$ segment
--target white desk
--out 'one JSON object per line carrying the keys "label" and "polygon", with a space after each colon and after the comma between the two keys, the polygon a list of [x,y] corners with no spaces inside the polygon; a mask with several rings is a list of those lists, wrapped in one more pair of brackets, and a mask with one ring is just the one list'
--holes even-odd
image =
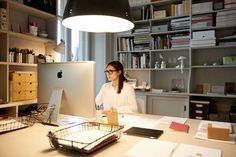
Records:
{"label": "white desk", "polygon": [[[53,131],[58,130],[61,128],[46,125],[38,124],[34,124],[34,126],[19,130],[0,135],[0,156],[3,157],[46,157],[51,156],[55,157],[68,156],[80,156],[77,154],[73,154],[59,151],[54,149],[50,147],[49,140],[47,136],[48,131]],[[163,135],[159,139],[161,140],[170,141],[178,143],[190,144],[212,148],[221,149],[222,151],[222,157],[235,157],[236,151],[236,145],[218,142],[209,141],[201,140],[193,138],[196,132],[196,130],[200,121],[198,120],[188,119],[186,124],[190,125],[190,129],[188,134],[180,132],[172,131],[168,129],[168,125],[162,124],[158,124],[153,128],[165,130]],[[122,135],[121,139],[117,142],[107,146],[104,148],[92,154],[94,156],[99,156],[104,157],[108,156],[117,157],[125,156],[125,153],[133,146],[144,138],[134,136]],[[147,118],[151,120],[160,118],[160,116],[148,115],[138,115]]]}

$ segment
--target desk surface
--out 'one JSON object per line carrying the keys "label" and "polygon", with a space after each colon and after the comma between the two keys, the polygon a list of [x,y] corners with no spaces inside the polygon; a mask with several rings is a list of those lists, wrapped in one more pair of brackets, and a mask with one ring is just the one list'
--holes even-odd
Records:
{"label": "desk surface", "polygon": [[[70,154],[72,153],[58,151],[50,147],[49,141],[47,135],[48,131],[55,131],[61,129],[58,127],[44,125],[37,123],[30,127],[23,129],[7,133],[0,135],[0,157],[41,157],[46,156],[44,157],[52,156],[56,157],[65,156],[78,156],[78,154]],[[222,157],[235,157],[236,151],[236,145],[226,143],[209,141],[207,140],[201,140],[193,138],[196,132],[196,130],[200,121],[198,120],[188,119],[187,124],[191,127],[188,134],[181,132],[172,131],[168,129],[168,125],[163,124],[159,124],[152,128],[164,130],[164,134],[158,139],[168,141],[179,143],[189,144],[208,147],[210,148],[221,149],[222,153]],[[125,156],[125,153],[137,143],[144,138],[139,137],[126,135],[122,135],[121,139],[119,141],[107,146],[104,148],[92,154],[94,156],[100,156],[102,157],[107,156],[118,157]],[[147,115],[138,115],[147,119],[154,120],[158,120],[161,116]]]}

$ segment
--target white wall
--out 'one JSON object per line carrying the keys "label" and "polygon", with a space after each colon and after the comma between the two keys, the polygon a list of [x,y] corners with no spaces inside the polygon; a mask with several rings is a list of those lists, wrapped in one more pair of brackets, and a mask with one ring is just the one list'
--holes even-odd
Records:
{"label": "white wall", "polygon": [[104,72],[104,71],[106,64],[112,60],[114,55],[114,39],[112,34],[100,33],[90,33],[90,56],[89,55],[90,60],[94,60],[96,63],[96,71],[95,75],[96,79],[96,88],[95,90],[96,94],[98,93],[102,85],[106,82],[106,78]]}

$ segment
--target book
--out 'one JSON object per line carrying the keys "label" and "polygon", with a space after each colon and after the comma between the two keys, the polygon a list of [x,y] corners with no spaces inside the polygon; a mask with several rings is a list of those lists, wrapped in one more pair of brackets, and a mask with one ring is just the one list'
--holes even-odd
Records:
{"label": "book", "polygon": [[176,122],[172,121],[169,127],[169,128],[174,130],[188,133],[189,129],[189,125],[183,124]]}

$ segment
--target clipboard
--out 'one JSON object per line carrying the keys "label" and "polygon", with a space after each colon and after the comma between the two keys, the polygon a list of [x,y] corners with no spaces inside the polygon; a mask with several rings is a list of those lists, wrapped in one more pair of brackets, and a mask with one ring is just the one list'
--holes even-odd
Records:
{"label": "clipboard", "polygon": [[124,133],[124,134],[128,135],[139,136],[148,138],[157,139],[162,135],[164,131],[163,130],[159,130],[146,128],[134,127],[132,127],[130,128],[122,133]]}

